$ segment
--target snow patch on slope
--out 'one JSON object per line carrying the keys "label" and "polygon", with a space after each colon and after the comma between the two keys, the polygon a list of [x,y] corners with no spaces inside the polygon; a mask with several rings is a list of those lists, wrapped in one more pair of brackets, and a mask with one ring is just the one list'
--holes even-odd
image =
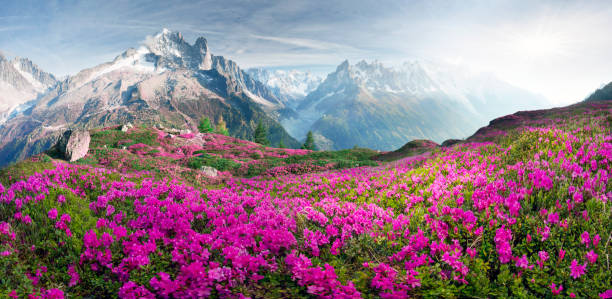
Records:
{"label": "snow patch on slope", "polygon": [[29,84],[32,85],[37,92],[41,93],[45,91],[50,87],[46,85],[45,85],[39,81],[34,78],[29,72],[23,71],[20,67],[20,65],[16,60],[13,64],[13,66],[19,73],[22,77],[24,77]]}
{"label": "snow patch on slope", "polygon": [[156,69],[154,62],[147,60],[146,55],[152,53],[145,47],[140,47],[135,54],[129,56],[124,58],[117,59],[109,66],[98,71],[90,76],[89,81],[96,79],[96,78],[106,74],[117,70],[124,69],[135,72],[140,73],[160,73],[166,70],[162,68]]}
{"label": "snow patch on slope", "polygon": [[265,99],[252,93],[247,89],[245,88],[243,91],[250,99],[259,104],[269,107],[275,107],[276,105]]}

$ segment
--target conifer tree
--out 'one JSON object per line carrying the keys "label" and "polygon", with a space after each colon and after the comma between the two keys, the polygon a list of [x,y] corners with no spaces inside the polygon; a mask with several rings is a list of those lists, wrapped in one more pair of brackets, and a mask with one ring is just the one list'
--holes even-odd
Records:
{"label": "conifer tree", "polygon": [[219,121],[216,127],[215,132],[215,133],[227,136],[229,136],[229,132],[226,126],[226,124],[222,116],[221,116]]}
{"label": "conifer tree", "polygon": [[315,145],[312,131],[310,131],[307,133],[307,137],[305,142],[302,146],[302,149],[315,150],[317,150]]}
{"label": "conifer tree", "polygon": [[279,143],[279,146],[277,147],[281,148],[285,148],[285,146],[282,140],[282,138]]}
{"label": "conifer tree", "polygon": [[198,128],[201,133],[208,133],[213,132],[213,128],[208,117],[205,117],[201,119]]}
{"label": "conifer tree", "polygon": [[254,136],[255,140],[254,141],[265,146],[269,145],[269,141],[267,137],[267,129],[260,120],[259,121],[255,130]]}

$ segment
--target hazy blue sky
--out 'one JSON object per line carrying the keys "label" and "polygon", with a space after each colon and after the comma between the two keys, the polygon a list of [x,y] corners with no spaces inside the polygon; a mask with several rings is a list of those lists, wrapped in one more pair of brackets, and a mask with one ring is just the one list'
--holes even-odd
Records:
{"label": "hazy blue sky", "polygon": [[121,1],[115,0],[93,1],[41,1],[0,0],[0,50],[7,54],[28,57],[45,69],[59,75],[72,74],[83,68],[107,61],[165,27],[182,32],[190,43],[198,36],[205,36],[213,53],[234,59],[243,67],[264,66],[318,65],[331,68],[346,58],[352,61],[377,59],[390,64],[396,64],[408,59],[422,59],[463,64],[477,70],[489,71],[514,84],[542,94],[559,103],[577,101],[602,84],[612,80],[612,1],[431,1],[370,1],[358,0],[336,1],[235,1],[231,0],[215,1]]}

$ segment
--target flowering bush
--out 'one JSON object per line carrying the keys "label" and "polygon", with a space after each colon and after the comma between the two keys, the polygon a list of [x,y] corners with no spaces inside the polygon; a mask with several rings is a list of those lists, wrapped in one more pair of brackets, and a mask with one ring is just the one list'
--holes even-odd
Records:
{"label": "flowering bush", "polygon": [[[390,298],[421,297],[610,297],[612,276],[609,266],[611,209],[612,138],[606,117],[590,116],[565,126],[529,127],[509,131],[496,143],[470,143],[382,165],[318,172],[293,171],[291,165],[270,169],[270,177],[230,178],[219,187],[199,188],[174,177],[160,177],[156,173],[113,168],[113,163],[98,166],[55,163],[24,176],[3,174],[0,186],[0,270],[5,274],[0,283],[0,296],[58,298],[66,296],[140,298],[256,297]],[[264,157],[269,149],[258,147]],[[146,147],[133,143],[139,151]]]}

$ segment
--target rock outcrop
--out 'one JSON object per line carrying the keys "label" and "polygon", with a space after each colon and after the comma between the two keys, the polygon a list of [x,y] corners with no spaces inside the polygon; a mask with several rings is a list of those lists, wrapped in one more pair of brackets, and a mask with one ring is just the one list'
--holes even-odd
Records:
{"label": "rock outcrop", "polygon": [[122,132],[126,132],[130,129],[134,127],[133,126],[131,123],[129,123],[122,125],[120,128],[120,129]]}
{"label": "rock outcrop", "polygon": [[64,157],[68,161],[72,162],[82,158],[86,155],[89,149],[89,145],[91,140],[91,137],[88,131],[84,130],[68,130],[62,134],[57,143],[56,148]]}
{"label": "rock outcrop", "polygon": [[212,167],[208,166],[202,166],[200,170],[204,175],[209,177],[213,178],[218,176],[218,170]]}

